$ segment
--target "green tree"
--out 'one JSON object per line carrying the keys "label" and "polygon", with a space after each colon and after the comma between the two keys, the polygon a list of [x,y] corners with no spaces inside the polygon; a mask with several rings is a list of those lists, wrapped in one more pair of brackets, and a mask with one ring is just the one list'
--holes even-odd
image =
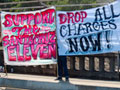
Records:
{"label": "green tree", "polygon": [[[101,0],[56,0],[57,1],[53,1],[43,2],[47,5],[51,5],[49,6],[54,5],[52,6],[56,5],[57,6],[56,8],[57,10],[68,11],[74,10],[87,9],[99,6],[97,5],[83,5],[75,6],[77,5],[73,6],[71,6],[67,7],[69,6],[59,7],[57,5],[64,5],[68,4],[66,5],[73,4],[95,4],[99,1],[99,4]],[[38,3],[23,4],[17,3],[19,4],[15,4],[11,5],[13,4],[8,5],[0,6],[2,8],[14,8],[25,7],[36,6],[40,6],[41,4],[37,2]],[[0,2],[3,2],[1,3],[6,2],[12,2],[15,1],[13,2],[27,1],[31,1],[29,0],[0,0]],[[9,10],[12,11],[16,11],[14,12],[22,11],[26,11],[26,9],[22,10],[24,9],[20,10]],[[107,2],[109,1],[113,1],[115,0],[102,0],[101,4],[103,1]],[[27,9],[27,11],[30,10],[37,10],[33,8],[31,9]]]}
{"label": "green tree", "polygon": [[[48,2],[45,4],[50,5],[60,5],[73,4],[94,4],[98,1],[94,0],[59,0],[52,2]],[[63,7],[57,7],[57,10],[62,10],[66,11],[67,10],[68,11],[73,10],[86,9],[96,7],[96,5],[90,5],[88,6],[73,6],[65,7],[67,6]]]}
{"label": "green tree", "polygon": [[[3,8],[14,8],[25,7],[36,6],[40,4],[38,3],[27,3],[23,4],[19,3],[17,4],[11,4],[7,5],[9,4],[5,5],[1,5],[0,7]],[[31,1],[29,0],[0,0],[0,3],[9,3],[14,2],[27,1]],[[24,11],[28,10],[26,11],[33,10],[35,9],[33,8],[31,9],[25,9],[19,10],[21,9],[12,10],[12,9],[9,11],[15,12]]]}

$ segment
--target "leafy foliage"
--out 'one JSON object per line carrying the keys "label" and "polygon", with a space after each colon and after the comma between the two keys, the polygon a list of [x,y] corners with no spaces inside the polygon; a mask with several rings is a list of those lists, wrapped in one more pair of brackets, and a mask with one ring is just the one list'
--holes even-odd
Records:
{"label": "leafy foliage", "polygon": [[[63,5],[78,4],[94,4],[98,2],[98,0],[55,0],[57,1],[53,1],[43,2],[47,5],[51,5],[49,6],[53,5],[54,6],[55,5],[58,7],[56,7],[57,10],[68,11],[74,10],[87,9],[95,7],[99,6],[97,5],[91,5],[83,6],[85,5],[81,6],[83,5],[79,6],[81,5],[77,6],[64,6],[60,7],[58,6],[57,5]],[[39,3],[32,3],[28,4],[30,3],[26,4],[19,4],[21,3],[17,4],[9,5],[5,6],[1,6],[1,8],[12,8],[27,7],[34,6],[38,6],[41,4]],[[15,1],[13,2],[26,1],[31,1],[29,0],[0,0],[0,2],[12,2]],[[26,11],[26,9],[21,9],[23,10],[9,10],[12,11],[16,11],[14,12],[22,11]],[[33,8],[31,9],[27,9],[27,11],[30,10],[37,10]],[[106,1],[108,0],[104,0],[102,1]],[[110,0],[113,1],[115,0]]]}
{"label": "leafy foliage", "polygon": [[[95,4],[97,1],[95,0],[56,0],[58,1],[51,2],[47,2],[47,5],[65,5],[68,4],[66,5],[71,4]],[[62,10],[66,11],[67,10],[68,11],[73,10],[86,9],[94,7],[97,7],[94,5],[93,6],[91,5],[89,6],[73,6],[65,7],[67,6],[61,7],[57,7],[57,10]]]}
{"label": "leafy foliage", "polygon": [[[1,5],[0,7],[3,8],[14,8],[25,7],[29,7],[39,5],[39,3],[27,3],[23,4],[19,3],[18,4],[14,4],[6,5]],[[29,0],[0,0],[0,3],[5,3],[8,2],[6,3],[10,2],[8,3],[14,2],[27,1],[31,1]],[[10,11],[15,12],[26,11],[26,9],[21,9],[23,10],[18,9],[14,10],[11,9]],[[35,10],[33,8],[31,9],[27,9],[27,11],[31,10]]]}

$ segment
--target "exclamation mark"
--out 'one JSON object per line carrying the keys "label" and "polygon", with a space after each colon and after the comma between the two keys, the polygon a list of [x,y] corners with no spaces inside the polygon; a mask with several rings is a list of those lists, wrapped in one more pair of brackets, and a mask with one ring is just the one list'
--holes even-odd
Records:
{"label": "exclamation mark", "polygon": [[111,40],[111,33],[113,32],[109,31],[105,31],[105,35],[107,44],[107,48],[110,49],[111,47],[111,42],[110,44]]}

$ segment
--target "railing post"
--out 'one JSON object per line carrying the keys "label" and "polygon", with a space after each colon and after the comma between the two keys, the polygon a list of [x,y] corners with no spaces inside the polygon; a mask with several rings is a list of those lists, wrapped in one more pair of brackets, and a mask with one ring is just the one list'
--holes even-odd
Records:
{"label": "railing post", "polygon": [[75,70],[75,57],[74,56],[70,56],[70,68],[71,70]]}
{"label": "railing post", "polygon": [[99,57],[99,70],[100,72],[104,72],[104,57]]}
{"label": "railing post", "polygon": [[114,58],[109,58],[110,60],[110,72],[115,72],[115,62]]}
{"label": "railing post", "polygon": [[84,69],[85,71],[85,63],[84,56],[80,56],[79,59],[79,70],[83,71]]}
{"label": "railing post", "polygon": [[94,65],[95,67],[94,62],[94,57],[90,56],[89,59],[89,71],[94,71],[95,70]]}

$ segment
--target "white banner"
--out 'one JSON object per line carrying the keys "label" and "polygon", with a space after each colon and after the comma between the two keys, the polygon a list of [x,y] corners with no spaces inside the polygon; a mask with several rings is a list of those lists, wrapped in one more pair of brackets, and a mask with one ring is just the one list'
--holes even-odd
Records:
{"label": "white banner", "polygon": [[111,52],[118,51],[120,50],[120,2],[118,1],[116,1],[112,3],[104,6],[90,9],[85,10],[73,11],[57,11],[56,17],[57,17],[56,21],[57,25],[57,38],[59,55],[81,55],[94,54],[107,53]]}
{"label": "white banner", "polygon": [[55,28],[56,30],[55,21],[55,7],[51,7],[49,8],[48,8],[36,11],[22,12],[18,12],[14,13],[10,12],[2,12],[1,15],[2,34],[2,38],[4,53],[4,60],[7,65],[38,65],[51,64],[55,64],[56,62],[56,53]]}

